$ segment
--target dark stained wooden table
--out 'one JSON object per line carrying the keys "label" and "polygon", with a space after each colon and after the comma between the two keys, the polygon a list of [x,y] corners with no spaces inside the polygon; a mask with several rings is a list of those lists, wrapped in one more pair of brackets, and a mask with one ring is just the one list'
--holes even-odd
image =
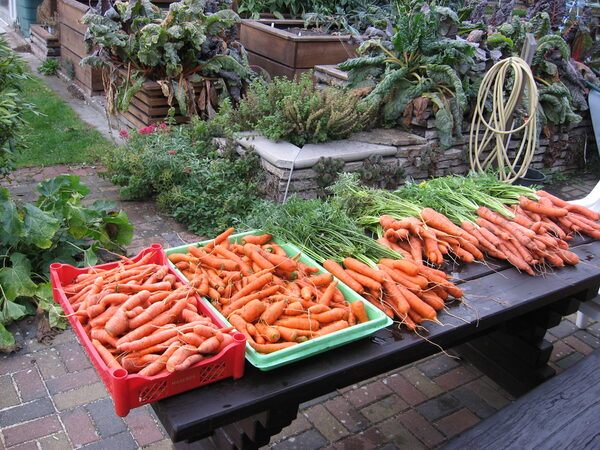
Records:
{"label": "dark stained wooden table", "polygon": [[[514,395],[521,395],[554,375],[554,370],[547,364],[553,347],[544,338],[547,329],[557,325],[563,316],[576,312],[581,301],[586,301],[596,296],[600,285],[600,242],[582,242],[573,249],[580,256],[581,264],[548,272],[545,276],[531,277],[503,264],[491,262],[449,268],[450,272],[461,280],[466,301],[449,306],[449,314],[440,314],[439,318],[444,325],[428,324],[427,338],[446,349],[453,348]],[[244,377],[238,380],[228,379],[153,403],[153,407],[173,442],[194,442],[196,448],[255,448],[268,443],[270,438],[292,422],[297,414],[299,404],[327,393],[413,362],[438,352],[439,348],[411,333],[392,325],[369,337],[337,349],[267,372],[260,371],[247,363]]]}

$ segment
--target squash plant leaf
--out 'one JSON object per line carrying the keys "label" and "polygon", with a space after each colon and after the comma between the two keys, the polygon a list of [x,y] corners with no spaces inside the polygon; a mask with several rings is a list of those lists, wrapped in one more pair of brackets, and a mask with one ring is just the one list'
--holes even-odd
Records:
{"label": "squash plant leaf", "polygon": [[11,246],[15,244],[25,235],[24,224],[17,210],[16,204],[8,197],[8,190],[4,188],[0,188],[0,244]]}
{"label": "squash plant leaf", "polygon": [[[13,253],[10,258],[11,266],[6,266],[0,269],[0,284],[3,296],[7,301],[13,301],[20,296],[33,296],[36,291],[36,285],[31,278],[31,265],[27,257],[21,253]],[[16,312],[20,307],[13,307]]]}
{"label": "squash plant leaf", "polygon": [[47,212],[43,211],[34,205],[29,203],[23,204],[23,210],[25,214],[24,219],[25,242],[36,246],[42,249],[46,249],[52,247],[52,239],[57,231],[60,229],[60,221]]}

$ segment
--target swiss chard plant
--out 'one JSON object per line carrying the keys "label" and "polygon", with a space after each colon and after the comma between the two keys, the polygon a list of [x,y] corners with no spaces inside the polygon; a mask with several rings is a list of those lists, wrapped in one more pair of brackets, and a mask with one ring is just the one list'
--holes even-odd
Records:
{"label": "swiss chard plant", "polygon": [[38,199],[32,203],[17,204],[10,197],[8,189],[0,188],[0,351],[14,351],[15,339],[5,326],[41,310],[49,312],[49,326],[64,328],[67,321],[59,306],[53,302],[51,285],[48,281],[50,264],[56,262],[74,265],[92,265],[97,263],[96,252],[101,248],[122,251],[122,246],[130,242],[133,235],[133,228],[124,212],[115,210],[114,202],[98,200],[87,206],[81,204],[90,189],[81,183],[77,175],[63,175],[41,182],[38,186]]}
{"label": "swiss chard plant", "polygon": [[168,12],[157,7],[148,0],[132,0],[128,1],[117,1],[104,14],[96,13],[86,14],[81,21],[89,26],[84,39],[92,55],[83,59],[81,63],[107,67],[105,87],[110,112],[126,110],[134,94],[141,89],[144,82],[149,80],[158,82],[170,105],[177,105],[184,116],[198,114],[204,117],[212,117],[218,109],[220,101],[225,98],[230,98],[234,104],[239,100],[248,81],[252,76],[243,47],[230,36],[233,26],[239,22],[239,17],[230,9],[222,9],[213,13],[207,12],[207,0],[184,0],[170,4]]}
{"label": "swiss chard plant", "polygon": [[340,64],[340,69],[349,72],[350,87],[372,89],[362,102],[378,105],[384,123],[395,125],[409,112],[413,102],[417,99],[426,99],[434,105],[436,123],[442,148],[451,146],[455,136],[460,134],[463,118],[468,102],[466,90],[470,82],[469,76],[475,63],[475,46],[463,39],[457,39],[451,35],[456,33],[459,18],[454,11],[446,7],[433,6],[425,8],[415,7],[398,16],[394,25],[393,34],[386,39],[370,40],[363,43],[358,51],[360,56]]}

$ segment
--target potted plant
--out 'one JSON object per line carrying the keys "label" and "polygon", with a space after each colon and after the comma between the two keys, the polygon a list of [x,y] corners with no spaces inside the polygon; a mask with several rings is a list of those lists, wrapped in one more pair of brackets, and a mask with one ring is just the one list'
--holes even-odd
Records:
{"label": "potted plant", "polygon": [[104,14],[89,13],[82,20],[88,27],[86,43],[92,54],[81,62],[96,67],[103,67],[105,71],[105,89],[110,113],[121,112],[134,126],[144,126],[164,120],[168,112],[177,121],[185,121],[190,115],[197,114],[204,118],[213,116],[221,100],[228,98],[234,103],[238,101],[252,73],[247,64],[243,47],[231,38],[233,25],[239,21],[237,14],[230,9],[224,9],[211,13],[205,10],[206,2],[199,0],[185,0],[171,4],[168,10],[163,10],[143,0],[133,0],[129,2],[118,2]]}

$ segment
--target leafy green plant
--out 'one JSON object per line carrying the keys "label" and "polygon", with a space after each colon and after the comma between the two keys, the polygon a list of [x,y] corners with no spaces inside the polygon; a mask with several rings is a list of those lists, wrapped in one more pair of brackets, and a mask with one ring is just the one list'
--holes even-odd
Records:
{"label": "leafy green plant", "polygon": [[47,59],[38,67],[38,72],[43,75],[50,76],[56,76],[59,70],[60,64],[58,60],[54,59]]}
{"label": "leafy green plant", "polygon": [[23,99],[23,82],[29,77],[24,64],[15,52],[9,46],[0,33],[0,176],[5,175],[11,170],[14,164],[15,152],[22,147],[20,137],[26,123],[24,114],[34,110],[33,106]]}
{"label": "leafy green plant", "polygon": [[447,148],[453,144],[453,135],[460,135],[463,116],[467,106],[467,96],[464,89],[469,82],[467,75],[474,64],[475,47],[466,41],[446,37],[445,33],[451,33],[458,23],[458,16],[450,8],[434,6],[427,10],[412,9],[403,14],[399,14],[394,27],[394,34],[387,40],[370,40],[362,44],[358,51],[362,56],[339,64],[341,69],[349,72],[350,87],[372,89],[368,96],[364,97],[363,103],[370,104],[379,109],[384,123],[394,125],[403,117],[408,106],[419,97],[428,98],[434,106],[436,125],[438,129],[441,146]]}
{"label": "leafy green plant", "polygon": [[298,81],[279,78],[268,84],[258,81],[252,83],[245,97],[234,114],[234,119],[244,129],[255,129],[274,141],[284,140],[300,145],[316,142],[324,142],[347,137],[353,132],[363,130],[373,125],[375,116],[375,108],[366,103],[360,103],[360,96],[351,91],[344,91],[338,88],[319,89],[313,85],[310,73],[305,73]]}
{"label": "leafy green plant", "polygon": [[0,188],[0,286],[0,350],[10,348],[15,344],[14,338],[5,326],[35,312],[39,308],[49,311],[50,326],[65,327],[66,320],[52,300],[52,290],[48,280],[48,268],[51,263],[57,262],[75,265],[94,265],[97,261],[96,252],[101,248],[123,251],[121,246],[130,242],[133,235],[133,228],[124,212],[115,210],[114,202],[98,200],[87,206],[82,206],[82,201],[89,191],[76,175],[62,175],[40,183],[37,188],[38,198],[34,203],[17,204],[10,198],[8,189]]}
{"label": "leafy green plant", "polygon": [[107,170],[105,176],[112,182],[121,186],[121,197],[130,200],[155,197],[158,206],[197,233],[211,235],[233,224],[235,219],[244,215],[251,209],[253,202],[261,193],[260,185],[261,175],[259,160],[253,153],[241,157],[234,151],[221,151],[212,138],[229,136],[231,119],[226,111],[221,111],[214,119],[206,121],[193,119],[191,124],[177,127],[169,127],[164,124],[157,127],[148,127],[132,133],[124,146],[116,148],[106,156],[103,162]]}
{"label": "leafy green plant", "polygon": [[[206,10],[206,0],[184,0],[170,4],[168,12],[151,4],[149,0],[132,0],[128,2],[117,2],[103,14],[90,13],[85,15],[82,20],[88,27],[85,40],[89,50],[95,49],[94,54],[83,59],[81,63],[108,67],[108,76],[105,88],[111,114],[119,110],[126,110],[132,97],[147,80],[158,81],[171,106],[177,103],[182,115],[200,114],[205,117],[212,117],[219,106],[219,99],[230,98],[235,102],[239,100],[247,82],[252,76],[242,47],[226,35],[240,19],[231,9],[225,9],[210,13]],[[194,83],[201,83],[201,92],[194,95]]]}

